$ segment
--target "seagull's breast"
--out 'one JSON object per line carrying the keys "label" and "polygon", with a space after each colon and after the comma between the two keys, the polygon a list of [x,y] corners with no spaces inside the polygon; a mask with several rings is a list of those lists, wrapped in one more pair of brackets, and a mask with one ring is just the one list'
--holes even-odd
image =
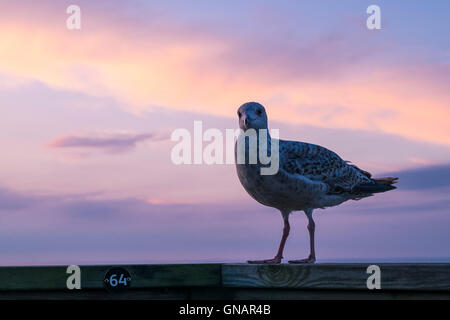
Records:
{"label": "seagull's breast", "polygon": [[[315,208],[323,206],[323,201],[326,197],[325,193],[327,189],[326,185],[322,182],[313,181],[299,174],[291,174],[283,169],[286,156],[280,150],[279,161],[279,169],[277,173],[273,175],[262,175],[261,170],[263,166],[259,161],[255,164],[239,164],[236,160],[236,168],[238,177],[244,188],[251,197],[264,205],[280,209],[295,210],[303,210],[307,208]],[[246,154],[248,149],[246,145]],[[248,159],[248,153],[245,158]],[[235,145],[235,153],[237,152]]]}
{"label": "seagull's breast", "polygon": [[253,198],[264,205],[280,209],[301,210],[313,206],[317,193],[315,189],[308,183],[307,179],[300,177],[294,179],[280,170],[276,175],[260,175],[260,166],[256,164],[237,164],[236,167],[238,177],[245,190]]}

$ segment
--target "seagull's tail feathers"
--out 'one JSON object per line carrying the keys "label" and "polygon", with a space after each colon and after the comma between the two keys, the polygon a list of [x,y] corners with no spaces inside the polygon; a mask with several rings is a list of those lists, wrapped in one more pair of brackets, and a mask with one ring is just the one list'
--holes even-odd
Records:
{"label": "seagull's tail feathers", "polygon": [[372,178],[372,183],[362,184],[357,186],[352,190],[355,192],[362,192],[373,193],[384,192],[395,189],[397,188],[392,184],[394,184],[398,182],[398,177],[385,177],[383,178]]}
{"label": "seagull's tail feathers", "polygon": [[399,178],[397,177],[386,177],[384,178],[375,178],[371,179],[378,183],[387,186],[391,186],[396,183],[397,183]]}

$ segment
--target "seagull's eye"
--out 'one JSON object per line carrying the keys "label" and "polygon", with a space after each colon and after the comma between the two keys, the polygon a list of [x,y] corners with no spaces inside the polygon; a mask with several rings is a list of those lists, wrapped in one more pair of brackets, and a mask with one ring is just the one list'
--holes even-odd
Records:
{"label": "seagull's eye", "polygon": [[262,115],[262,111],[263,110],[259,109],[256,111],[257,115]]}

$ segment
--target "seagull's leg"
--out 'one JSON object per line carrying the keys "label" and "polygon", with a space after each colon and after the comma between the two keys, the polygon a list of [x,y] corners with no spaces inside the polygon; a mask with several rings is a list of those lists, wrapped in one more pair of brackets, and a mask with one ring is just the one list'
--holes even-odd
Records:
{"label": "seagull's leg", "polygon": [[313,211],[312,209],[308,209],[304,211],[308,219],[308,225],[307,227],[309,232],[310,242],[310,254],[308,258],[299,260],[293,260],[287,262],[289,263],[299,264],[304,263],[313,263],[316,261],[315,250],[315,242],[314,238],[315,228],[315,223],[312,217],[312,213]]}
{"label": "seagull's leg", "polygon": [[249,264],[279,264],[283,258],[283,255],[284,247],[290,231],[290,226],[288,218],[290,213],[291,212],[282,212],[284,224],[283,233],[280,243],[278,251],[276,255],[273,259],[248,261]]}
{"label": "seagull's leg", "polygon": [[281,263],[281,259],[283,259],[283,253],[286,241],[288,237],[290,230],[290,226],[288,218],[289,214],[283,214],[283,219],[284,223],[283,232],[279,247],[277,254],[275,257],[275,259],[279,258]]}

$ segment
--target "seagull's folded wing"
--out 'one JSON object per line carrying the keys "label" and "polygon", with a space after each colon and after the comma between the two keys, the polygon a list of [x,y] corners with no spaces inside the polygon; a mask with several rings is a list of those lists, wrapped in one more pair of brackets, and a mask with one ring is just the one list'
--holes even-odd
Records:
{"label": "seagull's folded wing", "polygon": [[288,173],[292,175],[301,175],[313,181],[320,181],[328,185],[330,193],[352,192],[353,188],[362,184],[373,183],[369,173],[364,171],[342,159],[334,152],[323,147],[317,145],[301,142],[280,140],[280,168]]}

